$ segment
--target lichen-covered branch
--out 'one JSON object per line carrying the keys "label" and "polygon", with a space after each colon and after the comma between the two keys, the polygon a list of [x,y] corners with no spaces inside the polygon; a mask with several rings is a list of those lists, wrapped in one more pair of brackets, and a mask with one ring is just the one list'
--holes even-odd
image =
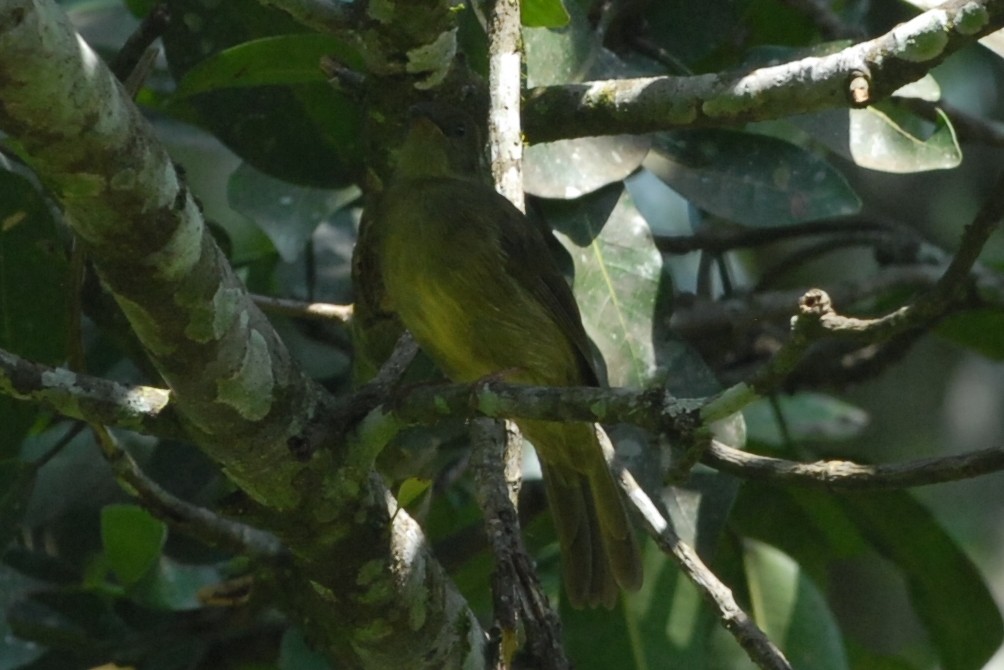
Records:
{"label": "lichen-covered branch", "polygon": [[484,636],[471,612],[430,553],[416,522],[400,510],[369,463],[340,468],[338,445],[328,444],[304,464],[291,456],[289,443],[321,425],[333,400],[300,369],[208,233],[197,203],[151,128],[100,59],[73,30],[64,12],[51,0],[9,0],[0,5],[0,127],[64,209],[67,220],[89,254],[104,286],[118,302],[171,393],[171,403],[188,437],[222,466],[226,474],[262,508],[261,525],[277,535],[292,556],[288,580],[281,584],[288,610],[298,615],[318,646],[352,667],[479,667],[483,661]]}
{"label": "lichen-covered branch", "polygon": [[637,133],[704,125],[733,125],[829,109],[873,104],[921,77],[955,51],[1004,26],[1004,0],[953,0],[899,25],[880,37],[854,45],[829,56],[807,58],[749,72],[720,73],[681,77],[654,77],[588,82],[580,84],[543,87],[530,90],[524,109],[524,129],[530,142],[542,142],[581,136]]}
{"label": "lichen-covered branch", "polygon": [[69,369],[38,364],[0,349],[0,394],[35,403],[67,417],[128,429],[145,434],[182,439],[186,435],[174,408],[170,403],[170,392],[161,388],[125,385],[99,378],[75,373]]}

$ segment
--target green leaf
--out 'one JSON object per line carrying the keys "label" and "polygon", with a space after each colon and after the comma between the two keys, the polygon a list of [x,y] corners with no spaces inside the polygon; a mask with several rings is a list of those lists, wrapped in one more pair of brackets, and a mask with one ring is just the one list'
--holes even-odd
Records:
{"label": "green leaf", "polygon": [[254,39],[223,50],[202,61],[186,72],[176,91],[176,96],[185,97],[214,90],[272,85],[283,85],[327,82],[318,64],[322,56],[331,55],[348,67],[359,69],[363,65],[359,55],[340,40],[329,35],[315,34],[290,34]]}
{"label": "green leaf", "polygon": [[524,26],[531,27],[559,28],[568,24],[570,20],[569,14],[561,0],[521,0],[521,21]]}
{"label": "green leaf", "polygon": [[957,344],[975,351],[986,357],[996,360],[1004,360],[1004,310],[992,308],[983,308],[955,314],[943,319],[936,327],[937,334]]}
{"label": "green leaf", "polygon": [[[210,66],[188,85],[189,89],[217,87],[199,94],[172,98],[175,107],[189,111],[234,152],[263,172],[294,183],[322,187],[344,186],[354,181],[361,159],[360,130],[362,112],[358,104],[320,80],[312,80],[306,69],[306,61],[324,45],[324,38],[310,34],[284,12],[256,3],[220,3],[213,0],[174,0],[171,14],[182,19],[171,21],[163,38],[171,74],[180,81],[200,64],[229,49],[237,49]],[[295,64],[290,67],[268,62],[273,50],[284,44],[292,45],[302,38],[303,47],[291,47],[297,54]],[[284,72],[294,81],[247,87],[234,87],[245,79],[277,81]],[[262,38],[284,36],[288,41],[262,42]],[[250,68],[246,73],[241,70],[242,63]],[[247,43],[255,43],[245,49],[239,47]]]}
{"label": "green leaf", "polygon": [[[0,347],[38,363],[59,364],[66,357],[69,304],[69,272],[67,259],[52,210],[32,181],[33,175],[0,155]],[[25,402],[15,400],[0,391],[0,424],[3,438],[0,442],[0,459],[18,455],[21,441],[38,416],[38,409]]]}
{"label": "green leaf", "polygon": [[523,36],[528,88],[550,85],[582,81],[601,47],[597,34],[591,27],[584,13],[577,3],[572,5],[568,24],[560,30],[528,27],[523,29]]}
{"label": "green leaf", "polygon": [[913,605],[929,634],[945,670],[976,670],[983,667],[1004,640],[1004,626],[999,609],[983,578],[971,561],[937,522],[927,509],[906,492],[894,491],[840,496],[839,501],[847,516],[854,521],[871,544],[901,571],[906,581]]}
{"label": "green leaf", "polygon": [[962,155],[954,131],[947,117],[939,109],[937,122],[932,124],[901,107],[894,101],[884,101],[860,110],[830,110],[793,118],[792,122],[831,150],[865,168],[892,173],[911,173],[956,167],[961,161]]}
{"label": "green leaf", "polygon": [[962,155],[954,130],[948,118],[941,110],[937,110],[938,118],[933,131],[924,139],[920,118],[900,109],[891,103],[879,103],[860,110],[850,110],[851,157],[857,165],[870,169],[893,173],[910,173],[957,167],[961,163]]}
{"label": "green leaf", "polygon": [[101,534],[106,565],[115,573],[121,583],[127,587],[134,585],[152,570],[158,561],[167,535],[166,526],[139,506],[121,504],[103,507],[101,514]]}
{"label": "green leaf", "polygon": [[707,667],[706,646],[709,633],[717,626],[717,621],[692,584],[680,571],[653,543],[646,541],[643,546],[645,581],[638,593],[624,594],[615,610],[573,610],[563,602],[560,611],[566,645],[570,658],[578,668],[606,669],[683,668],[699,670]]}
{"label": "green leaf", "polygon": [[270,239],[283,260],[288,263],[293,263],[300,257],[318,225],[334,216],[337,211],[359,197],[360,191],[355,185],[335,190],[298,186],[271,177],[245,163],[238,167],[232,174],[228,184],[228,198],[233,209],[252,219]]}
{"label": "green leaf", "polygon": [[428,491],[433,483],[431,479],[411,477],[403,481],[398,489],[397,500],[399,507],[406,508]]}
{"label": "green leaf", "polygon": [[697,206],[727,220],[750,226],[772,227],[855,213],[860,209],[860,201],[842,175],[826,161],[800,147],[775,138],[732,130],[711,129],[678,131],[659,136],[644,165],[663,181]]}
{"label": "green leaf", "polygon": [[744,547],[744,563],[753,617],[770,639],[782,649],[793,667],[817,670],[845,670],[849,667],[839,627],[823,595],[792,558],[776,548],[759,542],[747,541]]}
{"label": "green leaf", "polygon": [[153,608],[168,610],[193,610],[205,607],[199,596],[201,590],[224,581],[225,577],[216,565],[189,565],[180,563],[166,556],[161,556],[142,577],[133,585],[128,594],[131,600]]}
{"label": "green leaf", "polygon": [[575,269],[574,290],[587,332],[602,354],[607,367],[607,376],[611,386],[644,386],[655,377],[660,366],[669,366],[685,350],[684,346],[673,340],[658,326],[669,313],[667,301],[672,292],[671,281],[646,223],[635,208],[630,196],[621,184],[607,187],[573,203],[550,202],[544,204],[550,222],[560,231],[559,238],[571,254]]}
{"label": "green leaf", "polygon": [[524,184],[526,192],[539,197],[573,199],[624,179],[638,168],[647,154],[650,146],[649,137],[622,135],[618,136],[588,137],[564,140],[529,146],[526,150],[524,158]]}
{"label": "green leaf", "polygon": [[[804,392],[791,395],[783,395],[776,398],[788,436],[795,442],[812,441],[834,441],[850,439],[857,436],[867,426],[869,418],[865,411],[840,399],[821,393]],[[778,422],[774,407],[769,399],[764,398],[748,406],[743,410],[750,439],[760,444],[776,447],[785,447],[785,437]]]}

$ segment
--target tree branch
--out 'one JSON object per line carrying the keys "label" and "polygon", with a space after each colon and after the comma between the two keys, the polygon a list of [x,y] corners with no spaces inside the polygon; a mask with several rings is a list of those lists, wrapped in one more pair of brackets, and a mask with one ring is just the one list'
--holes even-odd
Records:
{"label": "tree branch", "polygon": [[171,399],[169,391],[153,387],[124,385],[112,381],[73,372],[65,368],[44,366],[27,360],[4,350],[0,350],[0,393],[22,400],[32,401],[61,415],[89,422],[96,422],[135,431],[139,433],[177,439],[185,439],[186,435]]}
{"label": "tree branch", "polygon": [[714,609],[722,626],[732,634],[754,663],[766,670],[791,670],[791,666],[783,654],[756,625],[735,601],[731,591],[703,562],[695,550],[681,539],[669,519],[665,518],[623,465],[615,461],[614,470],[622,490],[643,521],[646,528],[663,552],[673,559],[703,597]]}
{"label": "tree branch", "polygon": [[866,465],[845,461],[821,461],[813,463],[801,463],[744,452],[713,441],[702,460],[707,465],[721,471],[746,479],[767,480],[785,484],[844,490],[880,490],[908,488],[971,478],[1004,470],[1004,448],[999,447],[958,455],[924,459],[894,464]]}
{"label": "tree branch", "polygon": [[320,649],[354,667],[479,667],[483,658],[484,637],[476,618],[430,553],[417,523],[403,512],[370,467],[338,467],[339,448],[317,450],[306,464],[290,454],[289,443],[322,422],[334,400],[299,368],[264,315],[259,311],[208,232],[197,204],[149,125],[99,58],[73,30],[67,17],[52,0],[7,0],[0,9],[0,129],[16,140],[20,155],[64,206],[69,222],[169,388],[173,405],[190,438],[223,467],[226,475],[271,514],[261,521],[290,550],[292,565],[282,585],[289,611],[299,616]]}
{"label": "tree branch", "polygon": [[102,452],[123,488],[138,499],[153,514],[173,527],[208,544],[261,560],[272,562],[288,556],[278,539],[271,534],[246,525],[229,520],[204,508],[191,504],[172,495],[147,476],[128,452],[123,449],[105,427],[99,424],[91,424]]}
{"label": "tree branch", "polygon": [[524,129],[529,140],[535,143],[591,135],[636,134],[681,127],[734,125],[835,108],[866,106],[884,98],[906,84],[919,79],[953,52],[1004,26],[1004,0],[953,0],[897,26],[883,35],[828,56],[807,58],[750,72],[611,80],[531,89],[525,104]]}

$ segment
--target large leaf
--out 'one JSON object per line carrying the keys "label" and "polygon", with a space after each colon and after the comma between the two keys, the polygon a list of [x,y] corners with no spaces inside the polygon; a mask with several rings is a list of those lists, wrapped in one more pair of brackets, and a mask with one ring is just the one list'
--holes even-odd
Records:
{"label": "large leaf", "polygon": [[900,570],[905,578],[913,606],[926,628],[945,670],[979,670],[1004,642],[1004,626],[999,609],[984,580],[972,562],[938,523],[927,509],[905,491],[844,495],[840,500],[841,506],[871,544]]}
{"label": "large leaf", "polygon": [[[26,175],[18,174],[24,169],[9,162],[0,154],[0,347],[38,363],[55,364],[64,361],[67,349],[67,330],[69,307],[69,270],[66,256],[50,206]],[[0,459],[18,454],[21,440],[38,415],[37,408],[0,393]]]}
{"label": "large leaf", "polygon": [[[524,159],[524,187],[528,193],[542,197],[571,199],[594,191],[603,186],[622,180],[638,168],[648,151],[650,144],[648,137],[622,135],[614,136],[576,138],[527,147]],[[603,48],[582,7],[572,3],[570,24],[562,30],[524,29],[528,85],[533,86],[578,82],[587,78],[600,79],[636,74],[615,56]]]}
{"label": "large leaf", "polygon": [[890,173],[911,173],[956,167],[961,161],[962,153],[948,118],[939,109],[937,122],[933,125],[897,105],[894,101],[883,101],[865,109],[853,110],[831,110],[794,117],[792,121],[816,140],[862,167]]}
{"label": "large leaf", "polygon": [[650,147],[650,140],[646,137],[620,135],[571,139],[530,146],[525,152],[524,175],[524,187],[527,193],[548,198],[575,198],[594,191],[609,184],[623,180],[640,166]]}
{"label": "large leaf", "polygon": [[101,531],[106,565],[112,570],[123,585],[128,586],[135,584],[153,569],[159,558],[167,535],[166,526],[143,509],[133,505],[108,505],[101,512]]}
{"label": "large leaf", "polygon": [[[206,91],[183,100],[192,107],[199,121],[244,159],[263,171],[287,181],[322,187],[340,186],[352,182],[361,161],[359,139],[361,112],[356,104],[322,81],[277,84],[240,88],[232,88],[243,67],[253,81],[278,80],[284,68],[276,65],[275,48],[302,40],[302,46],[293,48],[296,54],[293,65],[285,73],[295,82],[304,82],[307,59],[324,47],[324,40],[308,33],[286,13],[257,3],[220,3],[213,0],[178,0],[171,5],[172,15],[183,19],[171,21],[163,39],[172,74],[181,82],[186,74],[221,52],[233,49],[193,75],[194,82],[186,85],[187,89]],[[275,36],[287,36],[277,43],[261,39]]]}
{"label": "large leaf", "polygon": [[186,73],[179,83],[176,95],[184,97],[215,90],[271,85],[284,85],[326,82],[326,78],[319,67],[320,58],[330,54],[351,67],[361,67],[362,63],[355,51],[350,49],[340,40],[328,35],[312,34],[291,34],[257,39],[225,49],[202,61]]}
{"label": "large leaf", "polygon": [[753,617],[770,639],[782,649],[793,667],[817,670],[845,670],[849,667],[839,627],[822,594],[794,560],[776,548],[759,542],[749,541],[744,546],[744,563],[751,607]]}
{"label": "large leaf", "polygon": [[524,26],[531,27],[559,28],[568,24],[570,19],[569,13],[561,0],[521,0],[521,20]]}
{"label": "large leaf", "polygon": [[807,570],[819,584],[829,582],[836,559],[871,556],[870,550],[876,550],[890,562],[906,581],[914,610],[922,621],[945,670],[974,670],[982,667],[1004,639],[1004,625],[994,599],[973,564],[927,510],[906,492],[857,493],[840,496],[821,490],[786,488],[749,482],[744,485],[731,518],[740,531],[779,546]]}
{"label": "large leaf", "polygon": [[601,352],[606,363],[609,383],[613,386],[644,386],[655,377],[659,368],[677,355],[680,345],[671,341],[660,325],[669,314],[670,280],[646,223],[634,207],[631,197],[621,185],[612,185],[573,203],[545,202],[549,220],[560,233],[559,237],[570,253],[575,267],[574,289],[588,334]]}
{"label": "large leaf", "polygon": [[228,198],[233,209],[243,214],[256,223],[269,238],[284,261],[291,264],[300,257],[316,227],[348,203],[358,198],[359,190],[354,186],[333,190],[294,185],[271,177],[246,164],[242,164],[231,176],[228,186]]}
{"label": "large leaf", "polygon": [[775,138],[732,130],[709,129],[677,131],[659,136],[644,165],[663,181],[697,206],[727,220],[751,226],[772,227],[855,213],[860,209],[860,201],[841,174],[826,161],[802,148]]}

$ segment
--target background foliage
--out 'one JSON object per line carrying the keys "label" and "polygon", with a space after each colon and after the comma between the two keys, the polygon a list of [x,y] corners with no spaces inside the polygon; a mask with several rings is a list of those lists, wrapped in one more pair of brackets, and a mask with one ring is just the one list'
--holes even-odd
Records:
{"label": "background foliage", "polygon": [[[894,99],[862,110],[836,110],[728,129],[688,129],[643,136],[583,138],[530,147],[525,158],[531,210],[555,228],[589,332],[604,359],[610,385],[642,387],[664,382],[679,397],[703,396],[744,377],[784,332],[787,315],[748,311],[744,326],[701,333],[680,328],[679,314],[718,299],[851,282],[858,288],[841,312],[878,314],[908,297],[905,289],[864,290],[903,262],[900,246],[952,249],[1001,164],[1001,141],[965,143],[943,110],[925,118],[914,101],[943,101],[990,124],[1002,114],[1004,65],[997,54],[974,44]],[[700,469],[685,484],[662,489],[662,501],[678,525],[798,669],[966,670],[986,667],[1002,641],[1001,475],[916,491],[845,494],[737,480]],[[245,562],[175,535],[119,492],[89,433],[23,402],[0,398],[0,609],[0,668],[77,668],[112,662],[148,668],[325,668],[327,664],[267,600],[208,605],[214,586],[244,572]],[[137,98],[188,179],[247,286],[256,293],[337,303],[351,303],[350,260],[360,215],[364,152],[358,103],[326,82],[317,60],[331,53],[349,67],[362,68],[362,56],[336,38],[311,34],[281,12],[253,3],[172,0],[163,57]],[[750,407],[730,439],[753,450],[798,460],[837,458],[877,462],[959,452],[999,442],[1004,433],[1001,304],[955,314],[873,375],[807,375],[788,394]],[[524,0],[527,83],[532,86],[641,75],[708,72],[832,52],[857,34],[880,34],[917,10],[894,0],[849,0],[835,5],[848,34],[836,41],[792,1],[624,2],[613,12],[596,2]],[[0,348],[55,365],[66,360],[75,308],[67,238],[54,206],[29,170],[0,156]],[[560,609],[569,653],[579,668],[634,667],[745,668],[749,662],[677,569],[648,543],[645,587],[612,612]],[[383,456],[388,477],[422,523],[472,606],[487,617],[489,556],[476,537],[479,523],[458,430],[409,433]],[[229,490],[215,468],[190,445],[121,434],[151,476],[184,499],[215,506]],[[665,254],[659,241],[671,235],[717,235],[792,226],[836,217],[892,224],[869,236],[840,231],[820,246],[812,235],[725,252]],[[335,391],[350,387],[352,350],[344,328],[275,317],[276,327],[311,374]],[[84,353],[90,373],[156,385],[125,335],[85,292]],[[91,45],[111,60],[152,2],[94,0],[63,3]],[[536,515],[525,530],[554,603],[559,602],[556,545],[546,515]],[[487,49],[474,10],[460,10],[461,40],[471,68],[485,70]],[[643,473],[660,470],[651,453],[627,450]],[[991,272],[1004,262],[999,238],[982,257]]]}

